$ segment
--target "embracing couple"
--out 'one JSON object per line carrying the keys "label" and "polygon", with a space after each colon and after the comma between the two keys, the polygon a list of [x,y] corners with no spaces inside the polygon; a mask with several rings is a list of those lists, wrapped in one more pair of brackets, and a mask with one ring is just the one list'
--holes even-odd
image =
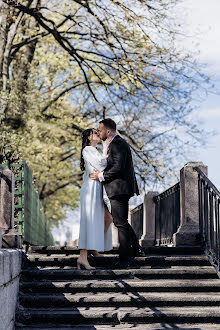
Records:
{"label": "embracing couple", "polygon": [[[128,204],[130,197],[139,194],[138,187],[134,171],[132,157],[130,148],[127,142],[118,135],[116,131],[116,123],[111,119],[103,119],[99,124],[98,130],[92,129],[86,129],[82,134],[82,140],[81,161],[80,166],[82,171],[85,171],[83,178],[83,183],[80,193],[80,230],[78,246],[80,250],[80,255],[77,261],[77,268],[94,269],[88,262],[88,251],[95,257],[102,256],[98,253],[102,251],[107,251],[112,249],[112,233],[111,222],[118,228],[119,244],[119,261],[112,268],[128,268],[130,257],[145,255],[140,245],[137,236],[128,222]],[[103,155],[96,148],[97,144],[103,142]]]}

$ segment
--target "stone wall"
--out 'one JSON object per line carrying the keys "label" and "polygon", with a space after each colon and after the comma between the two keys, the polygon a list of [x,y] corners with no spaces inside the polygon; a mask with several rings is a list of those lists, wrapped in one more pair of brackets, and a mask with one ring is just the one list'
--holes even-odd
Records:
{"label": "stone wall", "polygon": [[19,285],[19,279],[21,271],[22,251],[16,248],[20,247],[20,238],[14,228],[14,174],[7,168],[0,168],[0,330],[14,330],[15,314],[17,304]]}
{"label": "stone wall", "polygon": [[2,248],[20,248],[20,238],[18,234],[14,228],[14,174],[9,168],[5,167],[6,168],[0,168],[0,227],[2,231]]}
{"label": "stone wall", "polygon": [[[0,249],[0,330],[13,330],[14,328],[15,316],[15,312],[17,304],[18,291],[19,287],[19,280],[21,269],[22,251],[17,249]],[[1,246],[1,231],[0,233],[0,248]]]}

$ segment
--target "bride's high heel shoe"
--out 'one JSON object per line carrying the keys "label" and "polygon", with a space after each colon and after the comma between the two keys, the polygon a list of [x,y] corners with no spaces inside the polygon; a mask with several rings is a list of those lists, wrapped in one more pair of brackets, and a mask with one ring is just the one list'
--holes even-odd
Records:
{"label": "bride's high heel shoe", "polygon": [[91,266],[90,267],[89,263],[85,263],[81,261],[78,259],[77,262],[77,269],[81,269],[81,265],[82,267],[83,265],[84,269],[89,270],[93,270],[96,268]]}

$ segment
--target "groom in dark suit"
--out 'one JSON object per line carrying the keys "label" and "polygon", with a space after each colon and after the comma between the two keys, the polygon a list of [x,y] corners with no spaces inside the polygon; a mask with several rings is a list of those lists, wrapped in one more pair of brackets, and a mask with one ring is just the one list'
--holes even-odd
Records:
{"label": "groom in dark suit", "polygon": [[134,194],[139,195],[139,191],[134,171],[132,157],[130,148],[127,142],[116,133],[116,123],[111,119],[103,119],[99,124],[99,137],[108,144],[109,144],[107,152],[107,166],[103,172],[94,171],[94,173],[90,174],[90,178],[94,180],[98,180],[104,183],[106,191],[111,203],[111,211],[113,218],[113,222],[118,229],[119,241],[120,245],[119,250],[119,263],[115,266],[118,268],[127,268],[129,264],[129,260],[131,256],[137,256],[144,255],[143,249],[139,245],[138,239],[128,221],[128,204],[130,197],[134,196]]}

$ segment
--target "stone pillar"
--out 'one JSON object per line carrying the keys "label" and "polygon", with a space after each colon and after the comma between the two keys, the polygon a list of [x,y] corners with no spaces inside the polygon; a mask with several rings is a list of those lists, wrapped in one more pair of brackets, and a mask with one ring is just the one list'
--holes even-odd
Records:
{"label": "stone pillar", "polygon": [[0,250],[2,247],[2,231],[0,227]]}
{"label": "stone pillar", "polygon": [[129,204],[128,215],[128,222],[131,226],[131,209],[132,209],[130,205]]}
{"label": "stone pillar", "polygon": [[113,224],[115,223],[112,223],[112,244],[113,248],[118,248],[119,246],[118,231],[117,227]]}
{"label": "stone pillar", "polygon": [[0,184],[0,227],[2,230],[2,246],[5,248],[20,248],[20,237],[16,232],[14,228],[14,175],[12,171],[7,168],[0,168],[0,177],[1,175]]}
{"label": "stone pillar", "polygon": [[22,257],[22,251],[18,249],[0,249],[0,330],[15,330],[15,315],[17,303],[19,288],[19,280],[21,271]]}
{"label": "stone pillar", "polygon": [[151,246],[153,246],[155,242],[155,204],[152,198],[156,196],[160,193],[151,191],[146,194],[145,193],[143,204],[143,234],[140,240],[140,245],[144,247]]}
{"label": "stone pillar", "polygon": [[180,171],[180,226],[177,231],[173,236],[174,246],[195,246],[200,244],[200,238],[199,215],[199,205],[198,182],[198,173],[192,169],[195,167],[199,167],[207,176],[207,166],[200,162],[188,162]]}

